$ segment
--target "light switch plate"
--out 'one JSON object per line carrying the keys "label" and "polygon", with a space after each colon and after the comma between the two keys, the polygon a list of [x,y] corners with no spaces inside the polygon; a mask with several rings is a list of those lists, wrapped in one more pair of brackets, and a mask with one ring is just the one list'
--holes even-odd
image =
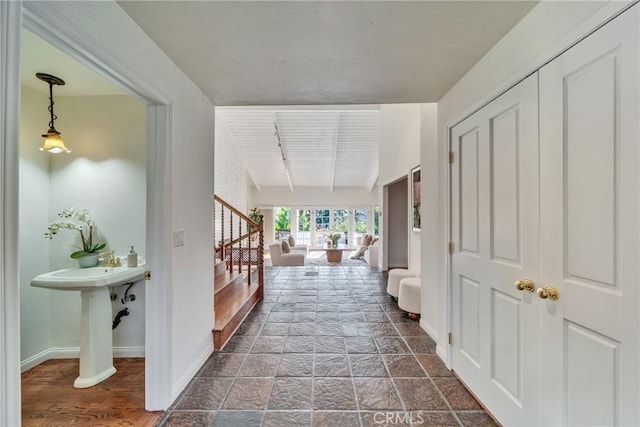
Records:
{"label": "light switch plate", "polygon": [[182,230],[174,230],[173,235],[173,245],[174,247],[183,246],[185,243],[185,231],[181,229]]}

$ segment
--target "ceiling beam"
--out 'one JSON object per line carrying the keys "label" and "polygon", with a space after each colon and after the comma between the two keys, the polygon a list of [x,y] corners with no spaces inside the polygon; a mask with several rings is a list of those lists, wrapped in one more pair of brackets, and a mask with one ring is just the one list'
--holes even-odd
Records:
{"label": "ceiling beam", "polygon": [[234,133],[231,129],[223,113],[218,116],[219,118],[220,116],[223,128],[232,140],[231,144],[238,155],[241,165],[250,178],[253,184],[256,188],[259,193],[261,191],[261,187],[257,180],[253,174],[253,169],[249,165],[249,163],[246,158],[239,145],[235,139],[236,138]]}
{"label": "ceiling beam", "polygon": [[284,142],[279,130],[280,128],[278,124],[278,112],[274,112],[274,122],[275,134],[281,154],[286,176],[291,193],[294,191],[291,177],[288,166],[285,150]]}
{"label": "ceiling beam", "polygon": [[331,167],[330,188],[330,192],[333,192],[334,188],[335,175],[336,169],[337,155],[337,151],[339,138],[341,121],[342,116],[342,112],[338,112],[336,116],[335,125],[335,129],[333,141],[332,160]]}

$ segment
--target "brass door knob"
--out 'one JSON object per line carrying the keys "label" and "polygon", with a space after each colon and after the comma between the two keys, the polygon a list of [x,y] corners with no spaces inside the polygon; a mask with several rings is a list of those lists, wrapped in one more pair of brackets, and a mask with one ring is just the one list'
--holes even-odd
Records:
{"label": "brass door knob", "polygon": [[515,282],[515,286],[517,290],[523,291],[525,290],[529,292],[533,292],[535,288],[535,285],[533,281],[529,279],[522,279],[524,280],[519,280]]}
{"label": "brass door knob", "polygon": [[542,287],[537,289],[537,295],[542,299],[546,299],[548,298],[555,301],[559,299],[559,292],[555,287],[551,286],[545,286],[547,287]]}

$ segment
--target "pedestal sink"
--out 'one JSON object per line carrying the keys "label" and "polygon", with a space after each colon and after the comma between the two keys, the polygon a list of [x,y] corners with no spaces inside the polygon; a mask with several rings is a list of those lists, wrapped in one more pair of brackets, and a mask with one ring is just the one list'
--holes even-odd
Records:
{"label": "pedestal sink", "polygon": [[39,275],[32,280],[31,286],[63,291],[80,291],[82,303],[81,310],[81,327],[79,369],[79,376],[74,382],[74,388],[87,388],[99,383],[114,374],[116,370],[113,365],[112,330],[112,311],[109,287],[137,281],[143,279],[145,269],[143,264],[135,268],[119,267],[101,267],[65,269]]}

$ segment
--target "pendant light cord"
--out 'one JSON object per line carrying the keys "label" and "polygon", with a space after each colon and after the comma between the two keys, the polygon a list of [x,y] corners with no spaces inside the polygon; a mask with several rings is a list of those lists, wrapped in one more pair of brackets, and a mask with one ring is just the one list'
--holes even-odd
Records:
{"label": "pendant light cord", "polygon": [[53,105],[54,106],[52,87],[54,87],[53,86],[51,82],[49,82],[50,94],[49,101],[50,99],[50,104],[48,108],[49,111],[51,116],[51,120],[49,124],[50,129],[54,129],[54,122],[57,117],[54,113]]}

